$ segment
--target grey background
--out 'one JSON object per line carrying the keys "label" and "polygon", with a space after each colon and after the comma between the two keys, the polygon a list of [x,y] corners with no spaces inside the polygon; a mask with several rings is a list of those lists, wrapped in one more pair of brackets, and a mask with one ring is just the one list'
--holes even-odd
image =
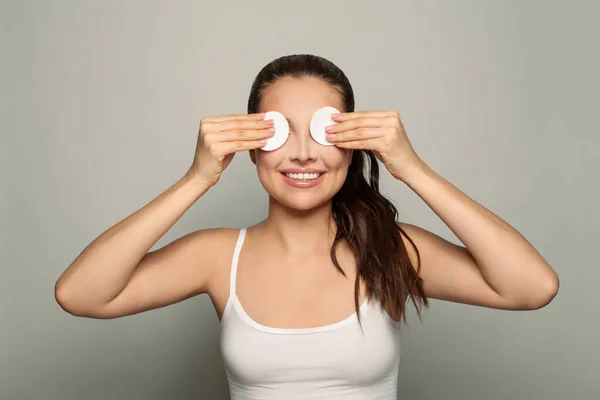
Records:
{"label": "grey background", "polygon": [[[100,233],[144,205],[178,180],[191,164],[199,120],[204,116],[243,112],[252,80],[264,64],[287,53],[310,52],[330,58],[346,72],[355,88],[358,109],[393,109],[399,111],[415,150],[436,171],[521,231],[556,269],[562,282],[559,294],[547,308],[531,312],[508,312],[433,300],[422,325],[411,308],[408,327],[403,330],[399,399],[591,399],[600,397],[600,314],[598,306],[599,160],[598,110],[600,106],[598,1],[392,1],[238,2],[164,1],[2,1],[1,162],[0,399],[221,399],[227,396],[226,379],[218,347],[219,323],[207,296],[200,296],[173,306],[117,320],[101,321],[75,318],[62,311],[53,299],[53,283],[84,247]],[[243,227],[266,217],[267,198],[247,154],[238,154],[218,185],[195,204],[156,245],[161,246],[193,230],[215,226]],[[420,225],[456,242],[450,231],[410,189],[383,172],[382,187],[399,208],[402,220]]]}

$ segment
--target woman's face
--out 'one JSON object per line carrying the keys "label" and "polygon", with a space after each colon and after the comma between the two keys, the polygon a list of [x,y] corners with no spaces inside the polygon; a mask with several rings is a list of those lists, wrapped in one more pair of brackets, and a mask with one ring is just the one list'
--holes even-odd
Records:
{"label": "woman's face", "polygon": [[[330,201],[343,185],[351,159],[351,151],[333,146],[325,146],[318,143],[311,137],[309,127],[311,117],[316,110],[325,106],[331,106],[344,112],[342,101],[339,92],[322,80],[315,78],[282,78],[266,89],[258,112],[278,111],[288,119],[291,133],[283,146],[273,151],[254,150],[250,152],[251,158],[256,165],[260,182],[271,197],[285,206],[299,210],[309,210]],[[309,178],[314,178],[314,173],[320,174],[316,180],[300,180],[297,174],[302,172],[313,173]]]}

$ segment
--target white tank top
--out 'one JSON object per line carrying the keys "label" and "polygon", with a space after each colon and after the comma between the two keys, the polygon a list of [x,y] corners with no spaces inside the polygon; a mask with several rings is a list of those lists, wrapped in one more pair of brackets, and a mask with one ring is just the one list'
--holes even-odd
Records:
{"label": "white tank top", "polygon": [[338,322],[323,326],[294,329],[267,327],[253,320],[244,310],[235,292],[237,267],[240,251],[245,237],[246,229],[241,229],[235,248],[231,265],[229,297],[222,316],[220,337],[221,353],[225,364],[231,398],[268,400],[315,399],[373,400],[377,399],[396,400],[398,374],[400,355],[400,332],[401,322],[394,321],[378,303],[372,300],[365,300],[360,307],[363,332],[360,327],[356,313]]}

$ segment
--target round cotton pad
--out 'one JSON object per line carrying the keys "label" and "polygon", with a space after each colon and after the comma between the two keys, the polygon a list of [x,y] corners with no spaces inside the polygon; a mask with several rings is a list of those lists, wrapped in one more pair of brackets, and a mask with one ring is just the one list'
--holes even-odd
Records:
{"label": "round cotton pad", "polygon": [[331,118],[331,114],[340,113],[336,108],[330,106],[326,106],[317,110],[313,115],[310,122],[310,131],[311,135],[315,141],[322,145],[329,146],[335,145],[330,142],[326,139],[326,134],[325,127],[337,123]]}
{"label": "round cotton pad", "polygon": [[273,120],[274,122],[275,134],[271,137],[267,139],[267,142],[261,149],[265,151],[272,151],[277,149],[281,147],[287,141],[289,134],[289,125],[287,120],[284,115],[276,111],[271,111],[266,113],[264,120]]}

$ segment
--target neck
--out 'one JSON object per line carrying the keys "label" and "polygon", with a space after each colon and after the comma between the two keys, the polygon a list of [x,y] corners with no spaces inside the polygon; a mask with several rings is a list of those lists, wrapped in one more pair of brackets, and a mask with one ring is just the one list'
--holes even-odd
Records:
{"label": "neck", "polygon": [[269,214],[267,218],[262,224],[261,234],[263,238],[268,239],[270,244],[279,247],[285,254],[302,256],[323,254],[328,255],[335,236],[335,223],[331,217],[331,201],[316,208],[308,210],[294,210],[270,199],[269,206]]}

